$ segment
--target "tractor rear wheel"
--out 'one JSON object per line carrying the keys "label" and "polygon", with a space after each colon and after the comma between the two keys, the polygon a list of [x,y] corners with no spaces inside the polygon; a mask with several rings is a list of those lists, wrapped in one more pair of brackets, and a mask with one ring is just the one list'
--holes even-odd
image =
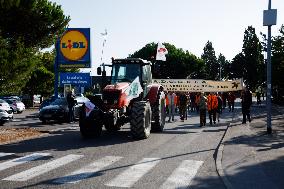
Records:
{"label": "tractor rear wheel", "polygon": [[164,128],[166,115],[165,108],[165,101],[164,94],[163,92],[159,92],[157,96],[157,100],[155,104],[153,105],[152,106],[152,125],[151,127],[152,131],[158,132],[162,132]]}
{"label": "tractor rear wheel", "polygon": [[149,102],[143,101],[137,101],[139,102],[134,102],[133,105],[130,118],[130,128],[132,136],[136,139],[144,139],[149,137],[151,129],[151,113],[152,115],[151,108]]}

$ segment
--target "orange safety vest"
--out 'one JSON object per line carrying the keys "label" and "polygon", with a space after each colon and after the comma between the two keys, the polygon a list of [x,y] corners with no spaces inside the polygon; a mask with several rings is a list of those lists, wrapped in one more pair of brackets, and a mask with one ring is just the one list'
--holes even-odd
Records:
{"label": "orange safety vest", "polygon": [[216,95],[209,95],[207,99],[207,107],[208,111],[212,110],[213,109],[217,109],[218,107],[218,100]]}
{"label": "orange safety vest", "polygon": [[178,99],[179,98],[178,95],[176,95],[174,101],[175,107],[177,105]]}

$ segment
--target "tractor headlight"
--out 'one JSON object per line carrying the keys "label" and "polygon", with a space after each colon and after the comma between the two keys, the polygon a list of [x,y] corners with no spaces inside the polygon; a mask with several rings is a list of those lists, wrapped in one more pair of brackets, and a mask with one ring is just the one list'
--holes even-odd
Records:
{"label": "tractor headlight", "polygon": [[118,100],[114,100],[114,104],[117,104],[118,102]]}

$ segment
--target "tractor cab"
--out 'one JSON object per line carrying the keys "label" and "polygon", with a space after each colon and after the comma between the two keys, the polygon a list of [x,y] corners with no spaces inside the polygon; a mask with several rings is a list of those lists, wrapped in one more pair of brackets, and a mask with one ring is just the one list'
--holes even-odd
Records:
{"label": "tractor cab", "polygon": [[111,83],[112,84],[120,83],[123,82],[127,82],[131,83],[132,82],[138,77],[142,87],[146,86],[152,82],[151,65],[151,63],[141,59],[127,58],[129,59],[116,59],[112,61]]}

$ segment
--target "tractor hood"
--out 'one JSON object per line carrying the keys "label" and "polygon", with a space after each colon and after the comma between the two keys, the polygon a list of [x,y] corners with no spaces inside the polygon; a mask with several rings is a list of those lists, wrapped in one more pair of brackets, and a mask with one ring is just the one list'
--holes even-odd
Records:
{"label": "tractor hood", "polygon": [[131,84],[127,82],[122,82],[124,83],[118,83],[110,85],[108,85],[103,89],[106,90],[119,90],[123,91]]}

